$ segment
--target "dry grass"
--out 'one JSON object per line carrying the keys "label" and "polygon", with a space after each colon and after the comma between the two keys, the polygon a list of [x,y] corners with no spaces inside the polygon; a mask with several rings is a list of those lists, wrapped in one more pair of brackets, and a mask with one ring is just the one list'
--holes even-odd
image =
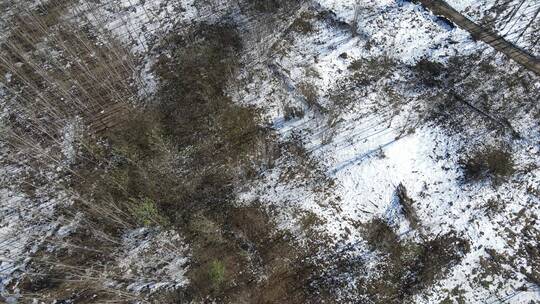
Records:
{"label": "dry grass", "polygon": [[[201,249],[195,248],[195,258],[201,260],[219,253],[228,256],[214,260],[224,261],[225,269],[236,270],[235,274],[241,274],[245,259],[235,246],[204,242],[204,233],[192,229],[195,217],[200,214],[219,227],[228,244],[234,244],[220,220],[222,212],[230,207],[234,197],[232,190],[235,184],[253,174],[261,163],[268,161],[261,144],[269,133],[258,127],[257,114],[254,110],[234,105],[224,92],[227,81],[236,68],[235,56],[241,46],[234,28],[199,25],[193,35],[200,42],[184,48],[174,43],[174,58],[160,60],[157,71],[163,82],[158,94],[159,102],[145,108],[130,106],[139,98],[132,83],[136,83],[133,59],[126,50],[114,41],[99,44],[93,34],[74,25],[56,24],[56,19],[45,11],[45,15],[23,14],[1,52],[2,74],[11,73],[13,77],[7,88],[12,95],[15,110],[6,122],[5,138],[17,153],[36,160],[32,168],[38,172],[52,163],[61,166],[67,177],[60,187],[77,198],[74,204],[61,210],[62,216],[80,222],[80,227],[61,243],[53,237],[46,240],[58,249],[52,254],[41,249],[29,267],[38,275],[28,274],[21,289],[22,294],[38,293],[42,299],[73,299],[81,303],[111,300],[123,301],[131,297],[120,290],[108,290],[104,281],[116,278],[114,256],[120,237],[126,229],[143,226],[183,229]],[[77,134],[74,159],[67,162],[62,152],[62,138],[65,126],[81,117],[82,133]],[[203,298],[210,294],[219,295],[220,290],[210,290],[213,280],[206,275],[203,281],[194,280],[192,295]],[[122,103],[126,109],[103,116],[95,113],[108,113],[118,103]],[[208,267],[202,262],[200,267],[191,267],[194,272],[203,269],[208,274]]]}
{"label": "dry grass", "polygon": [[367,224],[364,228],[367,242],[372,249],[382,254],[383,261],[377,265],[379,275],[375,278],[370,278],[361,281],[358,287],[362,294],[368,295],[370,299],[378,303],[401,303],[432,284],[444,274],[444,270],[458,262],[464,254],[470,250],[467,242],[452,234],[438,236],[433,239],[420,243],[400,239],[386,222],[380,219],[375,219]]}
{"label": "dry grass", "polygon": [[468,158],[464,158],[460,161],[464,171],[464,179],[468,182],[475,182],[485,180],[490,180],[494,183],[497,184],[510,177],[515,172],[512,153],[508,150],[499,148],[494,146],[488,146],[480,149],[475,152]]}
{"label": "dry grass", "polygon": [[314,16],[313,16],[308,13],[304,13],[296,19],[291,25],[290,29],[295,32],[300,33],[306,35],[311,33],[315,30],[313,24],[312,24]]}

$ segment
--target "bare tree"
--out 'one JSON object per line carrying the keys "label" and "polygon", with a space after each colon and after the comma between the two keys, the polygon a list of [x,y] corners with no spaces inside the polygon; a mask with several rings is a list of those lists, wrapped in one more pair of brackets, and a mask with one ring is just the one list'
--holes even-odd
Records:
{"label": "bare tree", "polygon": [[351,28],[353,37],[357,36],[358,34],[358,25],[360,16],[361,8],[360,1],[357,1],[355,5],[354,6],[354,14],[353,19],[351,24]]}

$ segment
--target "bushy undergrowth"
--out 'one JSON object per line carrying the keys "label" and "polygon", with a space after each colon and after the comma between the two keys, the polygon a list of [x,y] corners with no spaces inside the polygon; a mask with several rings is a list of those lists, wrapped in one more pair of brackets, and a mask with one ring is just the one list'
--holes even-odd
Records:
{"label": "bushy undergrowth", "polygon": [[290,1],[280,0],[248,0],[247,2],[248,6],[249,6],[262,13],[274,13],[278,11],[285,6],[290,3],[298,2],[302,2],[299,0]]}
{"label": "bushy undergrowth", "polygon": [[303,13],[291,24],[290,28],[292,31],[306,35],[313,32],[314,31],[314,27],[311,19],[314,17],[307,13]]}
{"label": "bushy undergrowth", "polygon": [[414,65],[412,69],[417,77],[421,82],[423,84],[429,87],[435,87],[439,86],[443,84],[443,75],[447,72],[445,67],[441,63],[428,60],[424,58],[420,60]]}
{"label": "bushy undergrowth", "polygon": [[[174,42],[172,52],[173,58],[162,58],[158,65],[157,70],[163,84],[159,90],[156,103],[141,109],[133,109],[124,118],[124,123],[101,134],[101,142],[88,137],[85,152],[77,164],[78,179],[73,184],[80,192],[89,193],[95,199],[108,196],[116,202],[124,201],[127,207],[131,202],[137,219],[143,217],[140,211],[145,210],[159,218],[158,210],[173,224],[181,226],[189,222],[189,215],[223,205],[232,198],[232,183],[257,170],[257,154],[262,148],[257,144],[269,134],[259,127],[256,111],[233,104],[224,91],[226,83],[236,68],[235,57],[241,46],[233,27],[221,27],[201,24],[193,35],[196,43],[185,44],[184,37],[170,37],[170,42]],[[101,164],[95,168],[94,163]]]}
{"label": "bushy undergrowth", "polygon": [[209,276],[211,283],[215,288],[219,288],[221,285],[225,280],[225,276],[226,270],[224,265],[221,261],[215,260],[210,264],[209,275]]}
{"label": "bushy undergrowth", "polygon": [[487,146],[478,150],[468,157],[460,160],[464,173],[464,179],[468,182],[475,182],[485,180],[490,180],[496,184],[502,182],[513,174],[515,170],[513,157],[511,151],[493,146]]}
{"label": "bushy undergrowth", "polygon": [[362,294],[368,295],[370,299],[376,303],[403,303],[422,290],[430,286],[443,275],[445,270],[456,263],[470,250],[467,242],[452,234],[441,235],[421,243],[401,239],[383,219],[374,219],[364,227],[367,243],[369,247],[382,255],[383,260],[376,266],[378,275],[361,281],[358,287]]}
{"label": "bushy undergrowth", "polygon": [[[251,178],[269,163],[266,144],[272,142],[271,134],[259,126],[257,111],[235,105],[224,91],[237,66],[236,59],[242,47],[234,27],[200,24],[189,38],[175,35],[168,38],[167,45],[172,57],[161,57],[155,69],[162,83],[157,96],[157,102],[142,109],[131,111],[124,124],[103,133],[102,142],[86,145],[96,148],[83,157],[96,161],[79,163],[77,171],[83,178],[74,184],[80,192],[90,194],[93,201],[113,200],[121,210],[132,214],[130,225],[158,225],[178,230],[186,237],[191,249],[191,265],[187,274],[191,284],[181,295],[184,301],[212,298],[220,302],[233,302],[241,301],[271,303],[283,302],[304,303],[309,275],[300,275],[309,266],[300,262],[304,253],[298,248],[293,247],[294,242],[288,234],[277,230],[269,216],[258,207],[236,207],[235,202],[235,187]],[[110,160],[97,167],[93,165],[99,159]],[[268,276],[264,283],[259,282],[262,273]],[[164,303],[178,301],[167,298]]]}
{"label": "bushy undergrowth", "polygon": [[390,75],[395,68],[397,63],[391,58],[383,55],[383,56],[372,58],[363,58],[355,60],[350,64],[348,68],[353,74],[351,80],[357,85],[363,86],[367,86],[373,83]]}
{"label": "bushy undergrowth", "polygon": [[514,137],[521,137],[513,125],[525,115],[539,113],[538,104],[535,99],[539,91],[530,85],[534,82],[532,74],[526,73],[522,70],[516,70],[512,72],[505,68],[498,67],[494,59],[477,53],[471,55],[453,56],[444,64],[423,59],[410,67],[411,73],[409,81],[421,92],[422,99],[427,101],[424,116],[430,121],[435,122],[453,133],[465,131],[471,131],[471,125],[476,129],[485,129],[498,130],[498,135],[510,135]]}
{"label": "bushy undergrowth", "polygon": [[[278,230],[269,214],[259,206],[240,207],[235,204],[235,189],[272,165],[272,159],[280,153],[270,131],[262,127],[256,110],[234,104],[227,94],[227,88],[240,66],[238,60],[244,48],[234,24],[201,24],[173,32],[161,42],[161,53],[171,55],[159,57],[153,69],[160,81],[156,95],[147,103],[137,94],[134,62],[128,51],[114,41],[98,41],[92,29],[71,28],[74,32],[55,31],[45,26],[40,36],[16,43],[34,52],[37,44],[50,39],[48,47],[60,56],[52,58],[35,51],[30,57],[35,65],[23,64],[20,71],[31,80],[13,76],[12,88],[26,89],[19,102],[21,110],[36,98],[43,102],[24,115],[8,117],[7,126],[14,136],[24,134],[24,150],[32,146],[35,140],[49,148],[38,151],[43,158],[35,163],[35,171],[42,170],[51,156],[58,162],[63,179],[59,182],[62,189],[74,197],[73,204],[60,209],[54,214],[77,226],[59,241],[54,235],[46,240],[53,245],[51,250],[39,250],[29,269],[44,276],[26,275],[21,293],[40,293],[45,300],[74,301],[132,301],[146,295],[134,296],[117,286],[111,288],[105,281],[124,281],[117,260],[125,232],[141,227],[177,230],[190,245],[189,286],[174,292],[151,295],[158,303],[171,303],[212,300],[225,303],[306,303],[313,266],[304,262],[307,252],[296,246],[291,234]],[[66,161],[61,143],[65,127],[72,123],[79,128],[69,146],[74,149],[73,158]],[[281,1],[255,2],[255,8],[265,14],[290,3]],[[13,63],[19,62],[18,49],[8,49],[6,58]],[[52,18],[49,27],[55,26],[60,20]],[[30,23],[20,22],[31,33]],[[128,54],[118,59],[117,54]],[[44,8],[47,19],[48,8]]]}
{"label": "bushy undergrowth", "polygon": [[[53,266],[36,262],[30,267],[36,272],[54,273],[55,284],[27,284],[22,293],[35,292],[38,287],[40,293],[52,299],[85,299],[86,293],[68,279],[79,274],[73,267],[102,278],[110,274],[114,277],[114,253],[125,230],[143,226],[158,226],[164,229],[178,229],[193,245],[194,265],[188,275],[193,283],[186,296],[201,300],[207,296],[222,297],[223,274],[211,261],[222,261],[224,269],[231,270],[231,278],[250,286],[255,282],[253,276],[244,275],[251,252],[241,248],[229,225],[237,214],[234,204],[234,187],[258,173],[262,163],[269,164],[266,142],[270,142],[271,134],[260,126],[256,110],[235,105],[226,94],[226,87],[238,66],[237,59],[242,47],[234,26],[198,24],[189,36],[172,35],[163,44],[173,57],[161,57],[155,68],[161,82],[155,101],[142,108],[130,105],[135,95],[128,62],[117,62],[111,51],[116,45],[95,46],[95,53],[103,60],[97,62],[90,54],[86,54],[77,43],[87,43],[87,52],[92,52],[95,41],[84,32],[69,32],[63,36],[66,57],[53,58],[60,61],[78,60],[72,69],[62,71],[59,64],[51,65],[51,58],[43,57],[43,62],[31,56],[19,69],[16,64],[25,53],[14,47],[4,50],[4,57],[23,77],[14,77],[9,88],[23,91],[18,105],[22,111],[6,120],[6,137],[19,153],[36,150],[41,159],[35,161],[35,171],[40,171],[51,158],[59,163],[66,177],[62,182],[63,190],[76,196],[74,204],[59,211],[57,216],[80,222],[79,228],[70,234],[66,247],[58,246],[55,253],[40,252],[45,260],[53,262]],[[73,143],[76,150],[71,161],[64,161],[59,143],[65,125],[81,115],[81,131]],[[90,287],[95,300],[123,299],[125,294],[118,290],[110,293],[97,278]],[[265,216],[258,224],[259,238],[268,237],[274,230],[270,220]],[[43,28],[42,37],[35,36],[25,43],[36,43],[58,33]],[[262,241],[245,236],[250,249],[266,246]],[[243,233],[247,234],[254,230],[250,221],[238,222]],[[33,107],[26,102],[34,98],[42,102]],[[95,117],[104,117],[105,123],[95,124]],[[49,148],[37,150],[35,141]],[[122,103],[122,111],[116,111],[116,102]],[[84,57],[70,58],[71,51]],[[208,276],[208,269],[218,270],[212,275]],[[71,83],[75,89],[64,90]],[[38,278],[28,275],[30,281]],[[97,84],[94,78],[103,80]]]}

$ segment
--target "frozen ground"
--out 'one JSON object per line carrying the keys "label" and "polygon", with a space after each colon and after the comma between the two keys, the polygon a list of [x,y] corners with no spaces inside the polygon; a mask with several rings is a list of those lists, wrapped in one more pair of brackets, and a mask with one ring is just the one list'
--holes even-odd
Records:
{"label": "frozen ground", "polygon": [[[445,63],[454,56],[474,54],[487,46],[472,41],[466,32],[449,26],[418,6],[404,1],[362,1],[357,36],[352,38],[350,29],[339,22],[350,23],[353,18],[355,0],[316,0],[305,11],[312,12],[330,11],[333,15],[328,19],[309,18],[314,28],[306,33],[291,32],[273,36],[273,51],[269,59],[251,64],[237,80],[246,90],[229,92],[239,104],[258,106],[283,142],[297,140],[313,162],[317,177],[284,179],[293,165],[285,156],[242,192],[243,202],[261,201],[280,210],[277,219],[281,228],[291,230],[300,238],[304,237],[299,218],[306,214],[315,214],[322,222],[317,231],[328,236],[331,244],[351,245],[355,254],[366,260],[376,257],[368,250],[358,226],[375,218],[387,219],[402,239],[420,240],[453,231],[468,241],[471,248],[458,265],[448,270],[445,277],[415,298],[416,303],[439,303],[452,292],[466,303],[527,303],[540,300],[539,287],[527,277],[532,267],[522,249],[537,243],[539,197],[534,190],[540,189],[540,158],[538,125],[532,114],[517,115],[511,124],[523,137],[510,141],[518,172],[498,187],[486,182],[471,185],[463,182],[459,155],[478,145],[497,141],[496,131],[468,129],[462,134],[452,133],[437,125],[421,123],[420,114],[430,100],[425,100],[415,87],[407,84],[408,68],[422,59]],[[234,12],[238,9],[224,2],[213,10],[201,11],[193,1],[128,1],[101,3],[89,15],[88,4],[72,8],[65,18],[82,18],[108,29],[140,57],[143,92],[152,92],[156,86],[151,70],[155,55],[152,43],[172,29],[172,22],[188,23],[197,20],[216,20],[227,11]],[[43,194],[43,201],[28,201],[18,184],[11,183],[21,172],[21,168],[3,166],[0,172],[0,245],[1,293],[17,272],[24,271],[26,259],[43,236],[69,233],[69,225],[51,217],[57,204],[70,204],[70,198],[58,192]],[[179,234],[139,228],[126,234],[117,257],[127,283],[118,286],[135,292],[189,284],[184,276],[189,258],[189,247]],[[394,66],[388,74],[384,72],[362,86],[342,87],[354,74],[349,67],[357,60],[378,60],[383,57],[392,60]],[[395,190],[400,183],[404,186],[412,200],[420,221],[420,228],[414,230],[395,202]],[[496,1],[464,1],[447,1],[476,21],[481,21]],[[515,29],[528,22],[525,17],[536,5],[530,0],[517,13]],[[302,89],[306,82],[316,89],[318,106],[310,105]],[[525,48],[530,47],[536,33],[529,29],[517,42]],[[487,272],[486,260],[494,260],[494,253],[506,257],[498,262],[500,270]],[[303,116],[285,120],[285,107],[301,108]],[[497,57],[501,70],[516,71],[515,65]],[[488,203],[494,200],[502,204],[502,210],[491,212]],[[532,93],[540,91],[540,80],[536,77],[532,87]],[[158,270],[147,266],[158,262],[165,266]],[[496,24],[497,30],[512,31]],[[336,94],[346,89],[346,96]],[[258,43],[251,36],[250,43]],[[57,179],[51,172],[50,180]]]}
{"label": "frozen ground", "polygon": [[528,51],[537,56],[540,56],[540,46],[538,43],[540,37],[538,33],[540,26],[540,8],[537,1],[526,1],[514,0],[505,2],[493,0],[474,1],[466,0],[449,0],[448,3],[474,21],[493,29],[507,40]]}
{"label": "frozen ground", "polygon": [[[429,13],[416,5],[391,1],[364,2],[359,23],[359,35],[355,38],[347,31],[322,22],[314,22],[316,28],[308,34],[292,33],[291,37],[277,46],[284,51],[273,57],[271,78],[261,77],[260,82],[249,83],[250,91],[260,95],[240,97],[244,102],[262,107],[283,139],[299,138],[309,155],[318,161],[326,176],[336,183],[324,192],[317,185],[280,178],[292,165],[285,160],[265,175],[259,185],[244,194],[244,200],[260,199],[284,209],[282,226],[298,230],[298,214],[316,213],[323,222],[323,231],[331,235],[332,242],[356,244],[361,252],[365,252],[361,232],[355,227],[374,218],[385,218],[394,224],[402,238],[433,237],[449,231],[456,232],[470,242],[471,250],[458,265],[448,271],[447,277],[416,298],[419,303],[437,303],[444,300],[452,289],[467,303],[495,303],[499,301],[526,303],[540,298],[538,288],[518,269],[531,267],[526,260],[519,258],[503,267],[511,273],[510,278],[501,273],[486,275],[484,259],[490,259],[491,250],[510,257],[518,257],[519,243],[526,244],[531,240],[514,238],[523,229],[538,229],[536,220],[531,228],[528,218],[535,218],[538,211],[539,198],[529,190],[539,188],[539,172],[535,165],[539,160],[537,124],[525,115],[512,123],[523,132],[524,139],[512,141],[517,167],[524,168],[533,165],[536,169],[515,176],[497,188],[486,182],[475,185],[464,184],[459,162],[460,152],[496,138],[495,132],[477,129],[474,136],[453,135],[433,125],[416,125],[417,109],[429,102],[416,94],[416,88],[403,83],[408,71],[398,69],[360,90],[352,89],[348,93],[353,105],[334,117],[307,105],[299,92],[303,82],[310,82],[317,92],[320,105],[331,113],[336,101],[331,98],[333,92],[339,89],[340,81],[352,75],[347,67],[356,60],[386,56],[405,65],[412,64],[423,58],[443,62],[455,55],[468,55],[486,47],[472,41],[467,33],[440,22]],[[404,185],[412,199],[421,222],[421,229],[413,230],[394,203],[395,188],[400,184]],[[321,1],[321,8],[331,10],[339,20],[350,22],[353,18],[355,1]],[[279,99],[283,95],[289,100],[284,103],[302,108],[305,113],[301,118],[285,119],[283,109],[267,100]],[[504,211],[496,216],[488,213],[486,205],[491,199],[504,203]],[[398,92],[401,104],[392,105],[396,98],[382,89],[388,84]],[[476,9],[490,5],[483,2],[473,1]],[[460,2],[457,8],[464,10],[473,4]],[[537,78],[533,86],[540,86]]]}
{"label": "frozen ground", "polygon": [[[30,300],[18,294],[18,279],[30,270],[31,257],[41,250],[52,252],[71,246],[63,239],[77,232],[81,225],[78,217],[67,219],[59,215],[64,208],[71,205],[76,197],[65,189],[65,177],[74,156],[77,137],[77,121],[64,128],[61,143],[64,160],[47,159],[47,152],[55,147],[31,146],[20,149],[0,140],[0,301],[14,302]],[[167,33],[172,23],[183,16],[185,20],[192,20],[196,10],[192,2],[152,1],[129,0],[98,2],[88,1],[76,3],[67,8],[63,18],[66,23],[92,24],[103,37],[110,34],[128,46],[142,64],[138,69],[141,73],[139,87],[141,93],[150,94],[155,89],[156,83],[150,70],[154,56],[150,51],[153,42]],[[140,229],[126,234],[119,250],[112,254],[118,259],[113,265],[124,272],[120,277],[115,273],[100,273],[99,275],[112,286],[123,288],[135,293],[154,291],[161,288],[176,288],[186,284],[185,272],[187,268],[188,248],[177,233]],[[10,23],[16,12],[26,12],[47,5],[47,1],[33,1],[31,5],[27,3],[10,3],[2,13],[0,27],[2,44],[11,30]],[[16,105],[12,107],[13,100],[0,86],[0,122],[9,119],[11,111],[17,111]],[[8,74],[3,76],[4,85],[8,85],[12,77]],[[32,162],[42,162],[37,173]],[[0,136],[4,136],[4,127],[0,124]],[[149,266],[159,264],[164,268],[156,269]]]}

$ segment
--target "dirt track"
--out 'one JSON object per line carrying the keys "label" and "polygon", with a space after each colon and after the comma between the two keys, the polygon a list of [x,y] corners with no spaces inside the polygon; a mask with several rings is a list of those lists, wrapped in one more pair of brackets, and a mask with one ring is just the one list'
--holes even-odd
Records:
{"label": "dirt track", "polygon": [[474,39],[482,41],[491,46],[498,51],[504,54],[527,69],[540,76],[540,59],[533,56],[506,40],[498,34],[483,27],[475,23],[453,8],[449,4],[442,0],[418,0],[422,5],[431,11],[436,15],[441,16],[449,20],[461,28],[467,31],[472,35]]}

